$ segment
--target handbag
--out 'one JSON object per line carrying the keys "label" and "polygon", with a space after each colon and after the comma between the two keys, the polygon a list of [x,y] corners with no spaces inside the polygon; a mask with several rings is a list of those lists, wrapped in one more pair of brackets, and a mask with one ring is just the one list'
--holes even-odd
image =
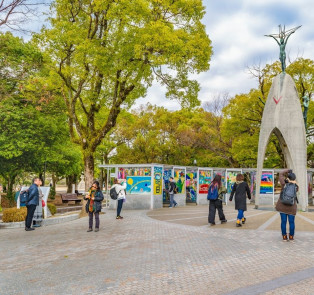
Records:
{"label": "handbag", "polygon": [[44,200],[42,200],[42,207],[45,207],[46,205]]}

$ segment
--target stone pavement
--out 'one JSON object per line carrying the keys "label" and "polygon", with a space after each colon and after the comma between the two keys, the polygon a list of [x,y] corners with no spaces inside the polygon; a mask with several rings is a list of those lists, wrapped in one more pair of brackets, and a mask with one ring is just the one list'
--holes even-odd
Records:
{"label": "stone pavement", "polygon": [[[282,242],[279,229],[272,230],[271,226],[278,222],[274,212],[258,211],[250,208],[246,214],[247,224],[241,228],[234,227],[232,206],[225,208],[229,222],[223,225],[207,226],[207,206],[187,207],[181,208],[165,209],[150,211],[123,211],[124,220],[115,220],[115,212],[107,210],[105,215],[101,215],[101,231],[86,233],[88,219],[84,218],[66,223],[42,227],[32,232],[26,232],[22,229],[0,229],[0,294],[181,294],[314,294],[314,237],[312,213],[305,214],[306,219],[297,220],[296,242]],[[302,220],[312,225],[309,230],[301,230],[298,223]],[[162,214],[174,214],[167,217],[168,221],[157,220]],[[193,224],[197,219],[200,224]],[[184,218],[190,218],[188,223]]]}

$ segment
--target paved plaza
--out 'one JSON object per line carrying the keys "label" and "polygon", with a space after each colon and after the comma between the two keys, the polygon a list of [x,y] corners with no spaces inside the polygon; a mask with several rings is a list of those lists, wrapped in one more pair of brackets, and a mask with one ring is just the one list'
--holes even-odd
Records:
{"label": "paved plaza", "polygon": [[295,242],[282,242],[279,225],[279,214],[275,212],[256,210],[252,207],[246,212],[247,222],[242,228],[235,228],[236,213],[231,205],[224,207],[228,224],[220,225],[216,217],[217,226],[207,225],[207,206],[188,206],[180,208],[167,208],[151,211],[123,211],[124,220],[115,220],[115,211],[107,211],[101,217],[101,231],[86,233],[88,220],[84,218],[62,224],[52,225],[39,228],[32,232],[26,232],[22,229],[0,229],[0,294],[162,294],[314,294],[314,213],[297,213]]}

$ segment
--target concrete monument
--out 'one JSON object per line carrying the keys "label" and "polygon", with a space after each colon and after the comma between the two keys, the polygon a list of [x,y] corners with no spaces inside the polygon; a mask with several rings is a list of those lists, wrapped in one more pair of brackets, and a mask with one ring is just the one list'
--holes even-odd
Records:
{"label": "concrete monument", "polygon": [[[280,52],[283,72],[274,78],[264,109],[261,126],[259,139],[257,168],[256,197],[255,204],[258,209],[259,204],[259,200],[261,176],[267,144],[272,133],[276,135],[283,151],[287,168],[292,169],[296,175],[299,186],[299,208],[305,211],[308,205],[307,190],[307,169],[307,149],[305,128],[303,114],[300,101],[294,81],[289,75],[285,73],[285,54],[282,53],[282,49],[280,46]],[[288,38],[298,27],[289,31],[288,36],[280,28],[279,38],[282,40],[279,42],[285,45]]]}

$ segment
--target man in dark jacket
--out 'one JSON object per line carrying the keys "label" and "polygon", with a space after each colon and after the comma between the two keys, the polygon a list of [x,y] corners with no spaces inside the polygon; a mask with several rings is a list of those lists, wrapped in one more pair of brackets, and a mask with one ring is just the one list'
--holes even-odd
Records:
{"label": "man in dark jacket", "polygon": [[38,187],[41,183],[41,182],[40,178],[34,178],[33,181],[33,183],[28,190],[28,195],[26,203],[27,211],[27,215],[25,221],[25,230],[28,231],[34,230],[35,229],[31,227],[32,221],[36,207],[37,206],[39,205],[39,192]]}
{"label": "man in dark jacket", "polygon": [[175,185],[174,178],[172,177],[170,177],[170,187],[168,192],[169,192],[170,201],[170,205],[169,208],[172,208],[177,206],[177,202],[174,200],[174,196],[176,188],[176,183]]}

